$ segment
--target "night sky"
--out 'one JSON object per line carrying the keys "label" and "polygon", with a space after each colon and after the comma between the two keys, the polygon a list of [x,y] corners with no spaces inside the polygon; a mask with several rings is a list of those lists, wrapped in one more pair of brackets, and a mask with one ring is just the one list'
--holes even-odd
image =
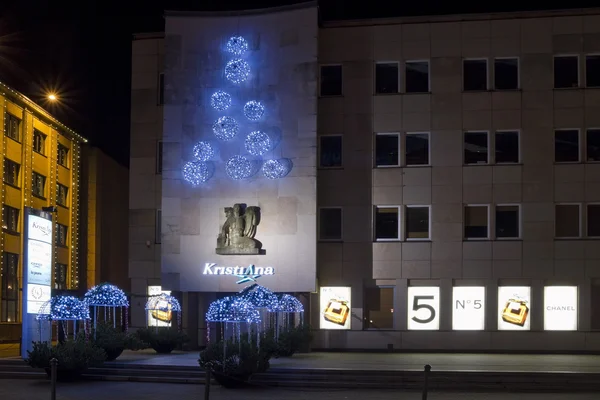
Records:
{"label": "night sky", "polygon": [[[164,29],[163,10],[228,10],[268,7],[303,2],[290,0],[248,0],[244,1],[212,0],[179,1],[173,0],[122,0],[118,2],[114,0],[74,2],[63,0],[43,0],[17,1],[0,0],[0,79],[44,106],[61,120],[124,165],[128,165],[129,149],[129,127],[131,40],[133,33],[159,31]],[[433,2],[400,2],[372,0],[365,2],[345,0],[322,0],[320,4],[321,19],[349,19],[386,16],[501,11],[517,11],[504,6],[481,3],[467,6],[445,1]],[[61,98],[60,104],[47,104],[44,97],[48,91],[55,91]],[[567,7],[574,8],[590,4],[569,2]],[[556,2],[554,7],[540,7],[547,9],[559,7]]]}

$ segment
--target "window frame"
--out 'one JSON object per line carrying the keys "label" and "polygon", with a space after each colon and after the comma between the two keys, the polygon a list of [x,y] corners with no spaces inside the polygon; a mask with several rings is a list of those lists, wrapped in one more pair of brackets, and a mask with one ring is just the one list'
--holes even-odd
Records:
{"label": "window frame", "polygon": [[[4,125],[5,132],[5,136],[14,141],[18,143],[22,144],[22,125],[23,119],[18,117],[10,112],[6,111],[4,115],[5,120]],[[17,132],[17,137],[15,138],[11,136],[10,136],[8,127],[6,126],[10,126],[10,119],[14,119],[18,121]]]}
{"label": "window frame", "polygon": [[[374,140],[373,147],[374,150],[373,155],[373,164],[374,168],[397,168],[402,167],[403,160],[402,159],[402,153],[403,149],[402,142],[402,136],[400,132],[375,132],[373,139]],[[377,165],[377,136],[397,136],[398,146],[398,157],[397,164],[393,165]]]}
{"label": "window frame", "polygon": [[[317,237],[319,242],[343,242],[343,231],[344,233],[343,226],[344,226],[343,221],[343,206],[324,206],[318,208],[318,218],[317,233]],[[332,239],[323,239],[321,236],[321,225],[320,223],[322,219],[321,211],[325,209],[339,209],[341,217],[340,224],[340,238]]]}
{"label": "window frame", "polygon": [[587,63],[587,58],[588,56],[592,56],[600,58],[600,52],[594,52],[590,53],[586,53],[582,55],[585,57],[583,65],[583,70],[584,68],[583,74],[585,79],[585,83],[584,88],[591,88],[595,89],[596,88],[600,88],[600,85],[596,86],[589,86],[588,83],[587,70],[588,72]]}
{"label": "window frame", "polygon": [[[511,241],[522,240],[522,205],[518,203],[499,203],[494,205],[494,239],[501,241]],[[496,233],[497,227],[497,213],[498,207],[517,207],[518,211],[518,235],[515,237],[498,237]]]}
{"label": "window frame", "polygon": [[[490,91],[490,66],[489,57],[468,57],[462,59],[462,93],[470,93],[483,92]],[[480,61],[485,59],[486,63],[486,89],[482,90],[481,89],[475,90],[465,90],[465,61]]]}
{"label": "window frame", "polygon": [[[402,92],[405,94],[424,94],[431,93],[431,64],[430,59],[412,59],[404,61],[404,78],[402,82],[403,84]],[[406,88],[407,88],[407,64],[414,63],[420,63],[418,62],[424,63],[422,62],[427,62],[428,80],[428,90],[425,92],[408,92]]]}
{"label": "window frame", "polygon": [[598,160],[589,160],[588,149],[588,141],[587,143],[588,135],[589,131],[592,130],[598,131],[600,134],[600,127],[589,127],[585,128],[585,147],[584,145],[585,150],[583,156],[583,162],[595,164],[596,163],[600,163],[600,159]]}
{"label": "window frame", "polygon": [[[463,230],[462,234],[463,238],[463,241],[489,241],[492,239],[491,232],[491,204],[471,203],[463,203]],[[487,211],[487,236],[482,238],[474,238],[466,237],[466,207],[486,207]]]}
{"label": "window frame", "polygon": [[[517,165],[522,164],[521,137],[521,129],[502,129],[494,131],[494,154],[493,165]],[[504,133],[517,133],[518,145],[518,157],[517,162],[497,162],[496,151],[497,148],[496,137],[499,133],[501,135]],[[489,149],[489,144],[488,147]]]}
{"label": "window frame", "polygon": [[[344,77],[343,64],[341,63],[327,63],[325,64],[319,64],[319,69],[318,90],[319,98],[327,98],[344,97],[344,80],[343,75]],[[341,89],[340,94],[336,95],[322,95],[322,67],[331,67],[333,66],[339,66],[341,70]]]}
{"label": "window frame", "polygon": [[[9,186],[19,189],[21,189],[22,184],[21,183],[21,164],[18,163],[11,159],[7,157],[4,157],[3,166],[3,182]],[[17,166],[17,174],[16,183],[8,182],[6,178],[7,163],[11,163]]]}
{"label": "window frame", "polygon": [[[554,213],[553,217],[554,221],[554,239],[559,240],[581,240],[583,237],[583,202],[559,202],[554,204]],[[557,227],[556,210],[558,206],[569,206],[571,205],[577,205],[579,213],[579,232],[578,236],[574,237],[563,237],[557,235]]]}
{"label": "window frame", "polygon": [[[581,82],[582,77],[581,76],[581,65],[580,54],[576,53],[577,54],[569,53],[563,53],[559,54],[554,54],[552,62],[553,70],[553,90],[562,90],[577,89],[582,87]],[[556,77],[555,62],[556,58],[566,58],[569,57],[575,57],[577,60],[577,87],[570,87],[556,88]]]}
{"label": "window frame", "polygon": [[[409,132],[405,132],[404,137],[404,151],[401,153],[404,158],[403,162],[403,166],[408,168],[431,167],[432,163],[431,156],[431,132],[421,131],[413,131]],[[407,157],[407,151],[408,149],[406,143],[406,137],[411,135],[427,135],[428,139],[427,141],[428,145],[428,164],[408,164]]]}
{"label": "window frame", "polygon": [[[67,248],[69,245],[69,227],[66,225],[58,223],[56,223],[56,246],[63,248]],[[60,243],[60,232],[61,228],[64,228],[65,236],[65,243]]]}
{"label": "window frame", "polygon": [[[512,92],[521,90],[521,73],[520,56],[504,56],[502,57],[493,57],[494,65],[493,70],[494,68],[493,75],[493,90],[501,92]],[[500,89],[496,88],[496,60],[517,60],[517,88],[513,89]]]}
{"label": "window frame", "polygon": [[[5,296],[8,290],[4,290],[7,285],[8,287],[8,281],[5,286],[5,279],[8,275],[3,272],[0,282],[0,286],[3,290],[1,290],[0,305],[0,320],[4,323],[19,323],[21,319],[20,306],[20,297],[18,285],[19,285],[19,264],[21,255],[20,254],[3,251],[2,260],[4,266],[8,269],[9,258],[15,258],[15,275],[13,276],[11,281],[17,286],[14,290],[16,294],[14,299]],[[8,321],[7,317],[4,314],[4,302],[6,302],[8,312],[8,303],[13,303],[15,314],[15,321]]]}
{"label": "window frame", "polygon": [[[32,171],[32,187],[31,192],[33,196],[39,198],[43,199],[47,199],[46,192],[46,185],[48,177],[47,177],[40,173],[36,171]],[[42,192],[41,194],[35,192],[33,188],[37,188],[37,184],[36,175],[42,178],[43,185]]]}
{"label": "window frame", "polygon": [[4,224],[4,216],[6,211],[7,218],[9,214],[9,212],[14,210],[16,213],[16,227],[15,229],[11,229],[8,225],[8,218],[7,219],[7,226],[5,229],[3,226],[3,231],[10,234],[20,234],[20,229],[21,211],[19,208],[13,207],[3,203],[2,208],[2,221]]}
{"label": "window frame", "polygon": [[[431,205],[410,205],[405,205],[404,207],[403,229],[404,227],[403,236],[405,241],[415,242],[422,241],[432,241],[432,231],[431,233],[432,226],[431,209]],[[425,238],[409,238],[408,235],[408,224],[407,226],[408,219],[407,217],[409,208],[428,208],[428,236]]]}
{"label": "window frame", "polygon": [[[375,205],[373,211],[373,238],[374,242],[398,242],[402,241],[402,233],[403,221],[401,213],[403,206],[401,205]],[[377,218],[376,220],[377,213],[378,208],[397,208],[398,222],[397,221],[398,229],[398,238],[377,238]]]}
{"label": "window frame", "polygon": [[[47,137],[44,133],[39,130],[34,128],[33,131],[32,150],[36,153],[45,157],[46,157],[46,141]],[[35,145],[36,147],[36,136],[38,133],[40,137],[41,135],[41,151],[36,150]]]}
{"label": "window frame", "polygon": [[[57,145],[57,164],[65,168],[70,169],[70,165],[71,165],[69,158],[69,154],[71,150],[72,149],[64,145],[59,142]],[[64,164],[60,162],[60,154],[61,148],[66,150],[65,151],[65,159],[64,157],[65,162]]]}
{"label": "window frame", "polygon": [[589,206],[599,206],[600,208],[600,202],[587,202],[589,203],[585,203],[585,237],[591,239],[600,239],[600,235],[596,236],[593,236],[589,235]]}
{"label": "window frame", "polygon": [[[555,128],[553,131],[554,135],[553,144],[554,144],[553,148],[554,152],[554,164],[577,164],[582,163],[582,137],[580,128]],[[556,133],[561,131],[578,131],[578,161],[556,161]],[[587,139],[586,141],[586,148],[587,146]],[[587,135],[587,129],[586,132]]]}
{"label": "window frame", "polygon": [[[463,162],[463,166],[475,166],[492,165],[490,139],[490,130],[467,130],[462,133],[463,138],[462,142],[463,152],[462,156]],[[465,156],[465,135],[468,133],[485,133],[487,138],[487,163],[466,163]],[[494,150],[494,156],[495,154],[495,148]]]}
{"label": "window frame", "polygon": [[[402,93],[401,80],[400,65],[400,61],[375,61],[373,68],[374,69],[373,74],[373,95],[378,96],[392,95],[396,95]],[[397,70],[397,91],[388,93],[381,93],[377,91],[377,64],[396,64]]]}
{"label": "window frame", "polygon": [[[317,155],[318,161],[318,169],[344,169],[344,138],[342,134],[327,134],[323,135],[318,135],[318,151]],[[323,166],[321,163],[321,159],[322,139],[324,137],[339,137],[341,141],[341,161],[340,166]]]}
{"label": "window frame", "polygon": [[[57,183],[57,189],[56,204],[62,207],[67,208],[68,208],[69,202],[69,187],[58,182]],[[65,202],[64,204],[59,202],[60,195],[59,197],[61,187],[65,188],[66,192],[65,198]]]}
{"label": "window frame", "polygon": [[[53,283],[52,287],[56,290],[67,290],[68,288],[67,281],[69,280],[67,279],[68,273],[68,265],[63,263],[59,263],[57,261],[54,265]],[[62,268],[60,267],[64,267],[65,277],[64,288],[60,287],[59,287],[57,279],[59,270]]]}

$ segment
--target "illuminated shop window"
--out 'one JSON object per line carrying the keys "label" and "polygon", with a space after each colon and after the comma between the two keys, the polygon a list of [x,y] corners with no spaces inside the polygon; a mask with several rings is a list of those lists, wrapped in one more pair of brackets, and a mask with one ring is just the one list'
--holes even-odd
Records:
{"label": "illuminated shop window", "polygon": [[363,329],[374,329],[389,330],[393,329],[393,310],[394,288],[380,287],[375,288],[365,288],[365,299],[364,322]]}
{"label": "illuminated shop window", "polygon": [[18,282],[18,271],[19,255],[5,252],[3,254],[3,263],[1,267],[1,272],[0,276],[1,282],[1,299],[0,322],[18,322],[19,291]]}
{"label": "illuminated shop window", "polygon": [[398,62],[377,62],[375,66],[375,94],[387,94],[398,93],[399,89],[399,66]]}

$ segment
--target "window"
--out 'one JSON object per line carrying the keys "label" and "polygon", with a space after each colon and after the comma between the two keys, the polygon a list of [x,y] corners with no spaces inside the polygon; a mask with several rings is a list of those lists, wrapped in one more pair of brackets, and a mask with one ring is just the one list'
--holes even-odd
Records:
{"label": "window", "polygon": [[320,167],[327,168],[342,167],[343,163],[342,150],[342,136],[320,136],[319,157],[319,163]]}
{"label": "window", "polygon": [[464,132],[464,164],[488,164],[488,132]]}
{"label": "window", "polygon": [[429,61],[407,61],[405,65],[405,83],[406,87],[405,90],[408,93],[425,93],[430,91],[429,72]]}
{"label": "window", "polygon": [[157,209],[156,211],[155,220],[155,243],[159,244],[161,243],[162,233],[162,213],[161,209]]}
{"label": "window", "polygon": [[2,217],[2,228],[9,232],[15,233],[19,232],[19,214],[20,210],[3,204]]}
{"label": "window", "polygon": [[58,144],[57,160],[58,164],[67,168],[69,167],[69,160],[68,158],[69,148],[61,144]]}
{"label": "window", "polygon": [[554,56],[554,88],[571,88],[579,86],[579,69],[578,56]]}
{"label": "window", "polygon": [[2,289],[1,294],[1,299],[0,322],[18,322],[18,302],[19,298],[18,275],[18,254],[3,252],[3,262],[0,276]]}
{"label": "window", "polygon": [[66,247],[68,244],[68,237],[67,235],[68,231],[68,227],[64,225],[60,224],[57,224],[57,239],[56,237],[57,243],[55,243],[59,246]]}
{"label": "window", "polygon": [[600,237],[600,204],[588,204],[587,209],[587,237]]}
{"label": "window", "polygon": [[496,238],[520,238],[520,205],[496,205],[495,225]]}
{"label": "window", "polygon": [[163,142],[162,140],[157,142],[157,148],[156,153],[157,151],[156,158],[156,173],[158,174],[162,174],[163,154]]}
{"label": "window", "polygon": [[33,172],[33,181],[32,192],[34,196],[45,198],[45,189],[46,177],[36,172]]}
{"label": "window", "polygon": [[600,55],[586,55],[586,87],[600,87]]}
{"label": "window", "polygon": [[68,206],[68,187],[65,186],[59,183],[57,186],[57,198],[56,202],[60,205],[66,207]]}
{"label": "window", "polygon": [[430,238],[430,206],[407,206],[406,209],[405,221],[406,237],[407,240],[428,239]]}
{"label": "window", "polygon": [[483,91],[488,89],[488,74],[487,59],[472,59],[468,60],[463,60],[463,91]]}
{"label": "window", "polygon": [[399,144],[400,135],[397,133],[377,133],[375,140],[375,161],[376,167],[400,166],[399,153],[400,142]]}
{"label": "window", "polygon": [[15,116],[11,114],[6,114],[6,123],[5,121],[6,136],[16,141],[20,141],[20,126],[21,120]]}
{"label": "window", "polygon": [[342,240],[342,208],[321,208],[319,215],[319,240],[327,241],[338,240]]}
{"label": "window", "polygon": [[465,239],[487,239],[489,236],[489,207],[486,205],[467,205],[464,209],[464,233]]}
{"label": "window", "polygon": [[33,150],[38,153],[44,155],[45,153],[45,145],[46,135],[45,135],[39,131],[34,129],[33,138]]}
{"label": "window", "polygon": [[67,283],[66,285],[67,277],[67,265],[58,263],[55,265],[54,278],[54,289],[60,290],[64,290],[67,289]]}
{"label": "window", "polygon": [[9,159],[5,158],[4,161],[4,181],[8,184],[19,188],[19,177],[20,165],[13,161]]}
{"label": "window", "polygon": [[163,105],[164,103],[165,84],[165,80],[164,73],[159,73],[158,82],[158,105]]}
{"label": "window", "polygon": [[586,160],[589,162],[596,162],[600,161],[600,129],[597,128],[593,129],[588,129],[586,135]]}
{"label": "window", "polygon": [[591,330],[600,330],[600,283],[596,280],[592,280],[591,291]]}
{"label": "window", "polygon": [[495,162],[499,164],[519,163],[520,159],[519,140],[519,131],[498,131],[495,135]]}
{"label": "window", "polygon": [[376,94],[381,94],[398,93],[399,70],[397,62],[389,62],[387,63],[376,63],[375,70],[375,86]]}
{"label": "window", "polygon": [[580,204],[557,204],[555,207],[555,236],[558,238],[575,238],[581,236],[581,226],[580,222],[581,218],[580,208]]}
{"label": "window", "polygon": [[393,329],[393,313],[394,303],[393,305],[394,292],[394,288],[365,288],[365,329]]}
{"label": "window", "polygon": [[579,162],[580,158],[579,145],[579,130],[575,129],[570,129],[566,130],[555,130],[555,163]]}
{"label": "window", "polygon": [[406,158],[406,166],[429,165],[430,162],[429,157],[429,133],[407,133],[405,138]]}
{"label": "window", "polygon": [[320,75],[320,96],[338,96],[342,95],[342,65],[329,65],[325,66],[321,66]]}
{"label": "window", "polygon": [[497,58],[494,62],[494,86],[496,90],[515,90],[519,88],[519,60],[516,58]]}
{"label": "window", "polygon": [[400,240],[399,231],[399,207],[378,206],[375,211],[376,212],[375,225],[375,236],[376,240]]}

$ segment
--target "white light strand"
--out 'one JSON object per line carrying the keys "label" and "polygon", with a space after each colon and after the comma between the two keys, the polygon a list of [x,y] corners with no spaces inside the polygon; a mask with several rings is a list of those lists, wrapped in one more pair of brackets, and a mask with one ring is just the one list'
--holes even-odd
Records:
{"label": "white light strand", "polygon": [[228,41],[226,45],[226,51],[236,56],[240,56],[244,54],[249,48],[248,43],[242,36],[232,36]]}
{"label": "white light strand", "polygon": [[226,172],[228,176],[235,180],[240,180],[250,178],[253,174],[253,167],[252,162],[243,156],[237,155],[230,158],[227,162],[225,168]]}
{"label": "white light strand", "polygon": [[194,146],[193,150],[193,154],[197,161],[208,161],[214,157],[215,151],[212,145],[208,142],[204,141],[200,141]]}
{"label": "white light strand", "polygon": [[237,134],[239,130],[239,126],[235,119],[231,117],[225,116],[219,118],[213,125],[213,132],[217,138],[225,141],[229,141],[233,139]]}
{"label": "white light strand", "polygon": [[263,116],[265,112],[265,107],[260,101],[252,100],[247,102],[244,106],[243,110],[245,117],[251,121],[259,121]]}
{"label": "white light strand", "polygon": [[232,100],[231,96],[227,93],[219,90],[211,95],[211,105],[215,110],[220,111],[224,111],[228,109],[232,104]]}
{"label": "white light strand", "polygon": [[247,152],[254,156],[260,156],[271,150],[272,146],[272,142],[267,134],[261,131],[254,131],[247,136],[245,140],[245,148]]}
{"label": "white light strand", "polygon": [[267,160],[263,165],[262,169],[263,175],[269,179],[276,179],[284,177],[289,171],[289,163],[285,162],[287,160]]}
{"label": "white light strand", "polygon": [[233,83],[236,84],[242,83],[248,79],[250,72],[250,68],[249,64],[245,61],[241,59],[235,59],[230,61],[226,64],[225,71],[226,78]]}
{"label": "white light strand", "polygon": [[[3,114],[3,161],[2,170],[3,174],[2,193],[2,211],[4,216],[4,211],[6,195],[6,184],[5,180],[6,176],[6,172],[4,168],[4,161],[7,157],[6,151],[7,147],[7,97],[3,96],[4,103]],[[0,270],[4,273],[4,244],[4,234],[0,234],[1,239],[0,246],[1,255],[0,260]],[[19,321],[19,317],[17,317],[17,321]]]}
{"label": "white light strand", "polygon": [[[57,187],[59,174],[58,173],[58,135],[59,135],[58,131],[51,129],[50,133],[51,135],[50,152],[49,152],[51,159],[51,167],[54,172],[54,185]],[[57,214],[52,216],[53,219],[54,239],[52,247],[53,247],[54,261],[53,272],[54,270],[54,278],[52,282],[53,287],[57,281],[58,253],[57,249],[58,237],[58,218]],[[56,207],[56,203],[54,193],[51,193],[51,205]],[[67,280],[65,276],[65,282],[65,284]],[[67,271],[65,271],[66,276]]]}

